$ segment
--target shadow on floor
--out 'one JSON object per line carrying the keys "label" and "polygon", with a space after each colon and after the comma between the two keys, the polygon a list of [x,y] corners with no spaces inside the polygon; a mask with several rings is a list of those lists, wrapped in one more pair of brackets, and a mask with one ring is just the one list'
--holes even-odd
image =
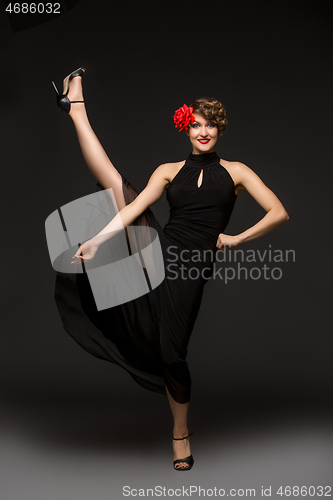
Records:
{"label": "shadow on floor", "polygon": [[[2,429],[13,429],[49,446],[82,449],[129,449],[156,449],[156,445],[164,446],[172,435],[173,421],[167,398],[163,396],[152,394],[147,391],[133,391],[130,395],[114,391],[109,394],[101,392],[54,390],[35,390],[22,392],[14,391],[4,397],[1,411]],[[267,394],[247,395],[223,398],[223,402],[216,400],[206,393],[193,396],[189,412],[189,431],[196,433],[196,439],[205,440],[213,444],[219,437],[224,443],[241,441],[248,436],[258,432],[265,433],[265,428],[271,435],[275,429],[280,429],[284,422],[290,425],[307,425],[310,421],[323,422],[324,426],[330,422],[332,417],[332,407],[328,405],[327,401],[303,399],[273,396],[269,398]]]}

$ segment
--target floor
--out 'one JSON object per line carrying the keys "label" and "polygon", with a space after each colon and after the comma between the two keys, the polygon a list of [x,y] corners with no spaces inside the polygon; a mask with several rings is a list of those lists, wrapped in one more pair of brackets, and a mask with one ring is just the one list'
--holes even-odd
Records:
{"label": "floor", "polygon": [[[1,465],[1,498],[9,500],[106,500],[137,496],[155,498],[177,496],[183,498],[265,496],[280,500],[289,496],[287,488],[284,496],[279,495],[279,488],[304,486],[303,495],[297,495],[297,488],[291,497],[313,498],[320,495],[320,487],[331,487],[333,480],[333,428],[330,412],[318,409],[314,412],[286,407],[279,412],[258,410],[229,404],[222,416],[212,402],[208,428],[197,404],[192,410],[190,431],[194,432],[191,443],[195,463],[192,470],[183,475],[172,469],[171,420],[163,396],[152,397],[150,393],[139,388],[131,400],[124,401],[120,391],[106,402],[105,394],[66,394],[54,391],[14,395],[4,398],[1,413],[0,461]],[[323,490],[328,498],[333,494],[328,488]]]}

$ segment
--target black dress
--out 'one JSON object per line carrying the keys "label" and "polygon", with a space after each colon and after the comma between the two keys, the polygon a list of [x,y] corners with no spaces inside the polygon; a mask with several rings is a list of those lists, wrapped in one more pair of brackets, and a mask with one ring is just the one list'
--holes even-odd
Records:
{"label": "black dress", "polygon": [[[191,378],[186,359],[188,344],[201,303],[204,286],[212,275],[217,249],[216,245],[219,233],[224,232],[229,220],[237,197],[233,181],[227,170],[221,165],[216,152],[198,155],[190,154],[185,163],[168,186],[166,194],[170,207],[170,218],[163,229],[149,207],[132,225],[151,227],[157,231],[163,254],[165,277],[161,284],[138,298],[103,310],[97,310],[87,275],[56,272],[55,298],[64,329],[86,350],[95,356],[120,365],[143,387],[161,394],[166,394],[165,384],[175,401],[182,403],[190,402],[191,388]],[[124,200],[128,205],[139,194],[122,175]],[[201,186],[197,186],[201,171],[203,172]],[[103,190],[102,186],[97,183],[97,190]]]}

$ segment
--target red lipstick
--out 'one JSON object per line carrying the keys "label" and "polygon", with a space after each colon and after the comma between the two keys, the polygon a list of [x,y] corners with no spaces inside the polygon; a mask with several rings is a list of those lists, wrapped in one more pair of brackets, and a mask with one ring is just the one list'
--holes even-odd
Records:
{"label": "red lipstick", "polygon": [[198,140],[198,142],[200,142],[202,144],[206,144],[211,140],[209,139],[201,139],[203,140]]}

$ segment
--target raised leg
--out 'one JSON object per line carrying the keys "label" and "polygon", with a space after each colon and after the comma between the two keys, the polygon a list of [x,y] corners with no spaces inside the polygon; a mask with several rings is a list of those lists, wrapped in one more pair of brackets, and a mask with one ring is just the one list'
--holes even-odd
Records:
{"label": "raised leg", "polygon": [[[72,103],[69,115],[73,120],[79,142],[84,159],[90,171],[101,185],[106,189],[112,188],[119,211],[126,205],[123,194],[122,187],[122,178],[120,174],[111,162],[93,130],[88,119],[84,103]],[[69,100],[83,100],[82,79],[79,75],[71,80],[68,96]]]}
{"label": "raised leg", "polygon": [[[178,403],[173,399],[166,385],[166,390],[170,406],[173,416],[174,421],[173,436],[175,438],[180,438],[184,437],[188,435],[188,431],[187,418],[189,403],[183,403],[185,404]],[[191,455],[190,446],[190,438],[182,440],[173,440],[174,460],[185,458]],[[189,467],[187,463],[183,462],[178,463],[174,466],[177,468]]]}

